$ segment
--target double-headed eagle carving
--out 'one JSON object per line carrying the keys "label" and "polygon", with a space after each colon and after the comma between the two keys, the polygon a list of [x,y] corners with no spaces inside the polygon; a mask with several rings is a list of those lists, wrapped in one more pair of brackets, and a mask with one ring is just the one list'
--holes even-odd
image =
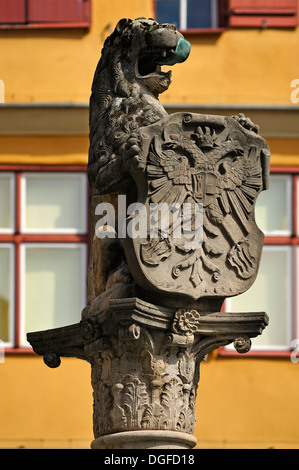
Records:
{"label": "double-headed eagle carving", "polygon": [[[150,236],[150,226],[146,240],[138,239],[131,242],[134,247],[136,258],[141,265],[145,284],[152,283],[156,288],[166,291],[175,291],[195,299],[204,296],[222,296],[233,295],[247,289],[254,281],[259,264],[262,234],[256,225],[254,217],[254,208],[258,193],[267,186],[266,169],[270,154],[267,144],[257,133],[255,127],[248,130],[241,126],[238,118],[177,113],[166,118],[162,124],[150,126],[140,132],[141,151],[132,168],[132,173],[143,196],[139,201],[148,206],[150,219],[162,223],[155,237]],[[163,217],[169,208],[182,208],[185,204],[190,208],[187,213],[173,219],[166,233],[163,229]],[[190,230],[188,244],[185,237],[175,237],[174,232],[178,224],[184,224],[187,220]],[[195,230],[201,231],[199,243],[192,245],[192,232],[194,237],[199,234]],[[196,222],[193,207],[199,207],[200,215]],[[144,199],[144,187],[148,188]]]}

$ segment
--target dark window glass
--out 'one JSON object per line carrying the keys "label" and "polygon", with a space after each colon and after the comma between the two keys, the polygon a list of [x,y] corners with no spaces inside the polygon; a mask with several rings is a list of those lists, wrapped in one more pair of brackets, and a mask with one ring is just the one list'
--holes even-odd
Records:
{"label": "dark window glass", "polygon": [[156,0],[156,11],[157,21],[160,23],[169,23],[174,24],[178,29],[180,26],[180,4],[179,0]]}
{"label": "dark window glass", "polygon": [[196,28],[211,28],[211,0],[188,0],[187,7],[187,29]]}

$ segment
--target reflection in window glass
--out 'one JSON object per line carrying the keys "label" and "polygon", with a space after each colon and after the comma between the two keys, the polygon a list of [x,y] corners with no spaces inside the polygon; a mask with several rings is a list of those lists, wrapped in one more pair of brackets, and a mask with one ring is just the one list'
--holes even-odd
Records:
{"label": "reflection in window glass", "polygon": [[291,196],[291,180],[289,176],[281,175],[272,175],[270,178],[270,185],[268,190],[262,192],[258,197],[256,205],[256,220],[258,227],[268,235],[291,235],[291,209],[292,205]]}
{"label": "reflection in window glass", "polygon": [[46,244],[32,245],[23,246],[22,271],[23,294],[22,299],[22,318],[24,323],[22,327],[22,343],[25,344],[25,333],[29,332],[55,328],[75,323],[80,321],[82,309],[85,303],[85,246],[78,244],[54,244],[50,245]]}
{"label": "reflection in window glass", "polygon": [[0,233],[11,232],[13,231],[13,216],[14,210],[13,203],[14,199],[13,194],[13,176],[10,174],[4,174],[6,173],[0,175]]}
{"label": "reflection in window glass", "polygon": [[175,24],[177,28],[185,30],[185,29],[218,28],[218,0],[156,0],[155,4],[156,6],[156,18],[159,23],[171,23]]}
{"label": "reflection in window glass", "polygon": [[12,274],[11,269],[12,265],[11,261],[12,247],[8,245],[1,244],[0,247],[0,340],[6,343],[11,342],[10,334],[11,326],[12,305],[12,296],[11,294],[12,282],[11,278]]}
{"label": "reflection in window glass", "polygon": [[257,349],[284,349],[289,347],[290,337],[291,300],[290,247],[265,246],[263,252],[262,259],[258,275],[256,280],[252,287],[246,292],[227,301],[227,310],[234,312],[250,311],[254,312],[265,311],[268,315],[270,320],[268,325],[260,336],[252,339],[252,348],[257,347]]}
{"label": "reflection in window glass", "polygon": [[156,18],[159,23],[169,23],[174,24],[178,29],[180,26],[180,0],[156,0]]}
{"label": "reflection in window glass", "polygon": [[187,7],[187,28],[209,28],[212,26],[211,11],[211,0],[188,0]]}
{"label": "reflection in window glass", "polygon": [[81,233],[85,231],[86,184],[85,175],[79,174],[45,174],[35,173],[23,175],[22,194],[23,203],[22,220],[22,227],[25,232],[32,232]]}

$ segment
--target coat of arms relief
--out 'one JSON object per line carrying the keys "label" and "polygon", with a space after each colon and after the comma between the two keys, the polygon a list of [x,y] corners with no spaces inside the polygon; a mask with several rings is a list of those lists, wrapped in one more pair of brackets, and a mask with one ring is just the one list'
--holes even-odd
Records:
{"label": "coat of arms relief", "polygon": [[147,208],[147,218],[140,220],[148,222],[146,237],[128,237],[124,242],[129,267],[144,288],[157,292],[179,294],[186,300],[197,300],[203,297],[226,297],[242,293],[250,287],[255,280],[259,265],[264,235],[256,225],[254,213],[255,202],[260,192],[268,186],[268,169],[270,152],[266,141],[253,130],[247,130],[233,117],[212,116],[186,113],[176,113],[155,124],[141,129],[133,141],[140,146],[140,153],[131,158],[130,167],[138,188],[138,201]]}

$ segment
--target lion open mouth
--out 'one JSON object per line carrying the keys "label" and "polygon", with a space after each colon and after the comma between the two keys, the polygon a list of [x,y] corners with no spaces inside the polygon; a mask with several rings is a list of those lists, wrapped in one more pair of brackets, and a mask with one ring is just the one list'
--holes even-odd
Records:
{"label": "lion open mouth", "polygon": [[138,64],[138,74],[143,77],[153,74],[165,75],[169,75],[169,72],[165,74],[165,73],[161,71],[161,65],[173,65],[177,63],[184,62],[189,55],[190,51],[190,43],[183,38],[179,38],[175,47],[171,47],[146,49],[142,51],[139,57]]}
{"label": "lion open mouth", "polygon": [[175,50],[173,47],[168,49],[160,50],[146,50],[142,51],[139,57],[138,64],[138,74],[143,77],[153,74],[164,75],[168,75],[169,73],[162,72],[161,67],[163,63],[167,64],[168,60],[174,56]]}

